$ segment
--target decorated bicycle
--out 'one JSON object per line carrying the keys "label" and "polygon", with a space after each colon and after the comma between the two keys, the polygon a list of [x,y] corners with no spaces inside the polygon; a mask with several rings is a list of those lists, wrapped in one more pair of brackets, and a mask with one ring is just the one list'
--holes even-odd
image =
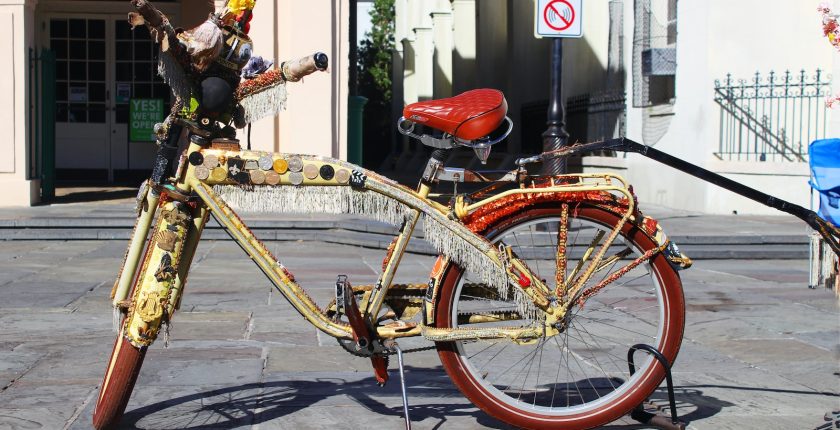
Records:
{"label": "decorated bicycle", "polygon": [[[624,139],[575,146],[518,160],[516,169],[505,172],[481,172],[444,166],[449,151],[471,147],[482,162],[512,128],[503,93],[489,89],[475,90],[447,99],[407,105],[398,130],[434,149],[417,188],[413,190],[358,166],[327,157],[241,150],[235,130],[284,108],[286,84],[327,67],[327,56],[320,53],[273,68],[271,62],[255,56],[248,32],[254,1],[231,0],[197,29],[175,30],[164,15],[145,0],[131,0],[137,11],[128,16],[133,25],[147,25],[160,47],[160,73],[175,95],[171,114],[157,127],[159,149],[153,172],[138,194],[137,222],[112,293],[118,332],[94,411],[95,428],[116,428],[127,404],[148,347],[167,329],[182,299],[192,259],[206,221],[212,215],[303,317],[354,355],[369,357],[377,383],[388,381],[388,357],[395,353],[403,364],[397,339],[420,336],[432,341],[451,380],[476,406],[502,421],[524,428],[590,428],[615,420],[643,402],[664,379],[665,369],[649,356],[628,370],[627,350],[637,344],[649,344],[672,363],[680,347],[685,322],[682,287],[677,271],[691,265],[653,219],[642,214],[625,180],[613,174],[530,175],[527,166],[553,158],[602,149],[633,150],[740,192],[759,193],[644,146]],[[250,231],[234,209],[275,213],[312,212],[362,215],[400,227],[384,258],[380,277],[375,285],[355,285],[338,273],[334,301],[319,307],[286,267]],[[392,282],[417,224],[422,224],[424,237],[440,254],[428,279],[411,285]],[[430,190],[439,181],[487,183],[480,191],[455,195],[447,206],[429,198]],[[836,231],[811,212],[785,202],[780,209],[796,214],[818,228],[836,251]]]}

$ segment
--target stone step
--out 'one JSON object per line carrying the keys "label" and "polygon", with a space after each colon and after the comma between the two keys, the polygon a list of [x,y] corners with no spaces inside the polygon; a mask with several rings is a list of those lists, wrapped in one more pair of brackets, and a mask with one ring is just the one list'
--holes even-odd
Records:
{"label": "stone step", "polygon": [[[249,227],[261,241],[310,241],[362,246],[367,248],[386,249],[396,233],[396,228],[385,224],[360,220],[337,221],[305,220],[281,221],[268,221],[260,220],[249,223]],[[684,253],[694,259],[797,259],[808,258],[808,237],[804,235],[739,235],[735,236],[711,235],[671,236],[672,240],[677,243]],[[90,220],[68,219],[62,224],[60,219],[18,220],[31,222],[21,222],[14,226],[0,224],[0,240],[129,240],[132,226],[119,219],[114,219],[97,222]],[[203,240],[232,240],[229,236],[215,221],[211,221],[203,234]],[[421,254],[434,255],[434,249],[424,240],[414,240],[409,243],[408,251]],[[418,239],[423,236],[419,227],[415,234]]]}

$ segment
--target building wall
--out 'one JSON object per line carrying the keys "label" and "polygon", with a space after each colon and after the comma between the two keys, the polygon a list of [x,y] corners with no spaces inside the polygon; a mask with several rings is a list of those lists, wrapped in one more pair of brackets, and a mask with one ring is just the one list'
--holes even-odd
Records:
{"label": "building wall", "polygon": [[[255,54],[281,61],[323,51],[330,57],[330,71],[309,76],[301,82],[288,84],[288,108],[277,117],[261,119],[252,125],[251,140],[253,148],[260,150],[303,153],[346,158],[346,118],[348,61],[348,0],[315,0],[307,2],[288,0],[264,0],[257,3],[251,25]],[[30,86],[38,83],[40,78],[32,82],[29,73],[29,48],[39,49],[50,46],[47,35],[48,17],[59,16],[95,18],[123,16],[133,8],[126,1],[43,0],[0,0],[0,30],[8,32],[0,44],[0,55],[11,60],[0,66],[0,73],[13,78],[0,82],[0,91],[10,95],[11,102],[0,107],[0,118],[9,138],[0,142],[0,184],[5,189],[0,198],[0,206],[32,204],[39,201],[40,187],[37,170],[37,144],[32,140],[37,134],[30,123],[31,116],[40,114],[28,110]],[[174,25],[189,28],[199,25],[212,10],[205,0],[182,0],[175,3],[158,3],[159,8],[172,16]],[[134,168],[141,164],[151,165],[152,150],[136,152],[139,146],[128,146],[139,159]],[[247,138],[245,131],[239,132],[244,147]],[[59,152],[59,157],[79,157],[76,155]],[[215,6],[221,6],[225,1],[217,1]],[[56,140],[70,137],[57,135]]]}
{"label": "building wall", "polygon": [[[676,94],[672,117],[663,136],[657,142],[644,142],[644,108],[627,108],[627,136],[681,158],[768,193],[807,207],[809,203],[807,179],[809,173],[807,163],[739,162],[720,161],[713,154],[718,148],[719,107],[713,100],[715,79],[723,79],[728,72],[735,78],[750,79],[756,71],[761,73],[805,70],[811,74],[818,68],[827,71],[832,69],[832,49],[822,36],[819,18],[813,6],[803,4],[795,7],[783,0],[731,2],[720,0],[705,2],[679,1],[677,7],[677,57]],[[638,155],[629,155],[627,161],[628,169],[626,175],[635,188],[640,200],[665,206],[714,213],[747,213],[778,214],[774,210],[669,168],[665,168]],[[625,41],[633,32],[633,1],[625,1]],[[784,31],[756,31],[778,21],[786,23]],[[632,49],[625,49],[625,64],[632,64]],[[632,76],[628,74],[626,87],[629,93],[632,88]]]}
{"label": "building wall", "polygon": [[[757,72],[762,73],[806,70],[811,75],[818,68],[826,72],[837,71],[838,55],[823,37],[815,4],[775,0],[723,1],[677,1],[675,97],[673,103],[647,108],[634,108],[632,104],[633,76],[634,0],[584,1],[583,39],[564,39],[563,96],[568,97],[607,90],[611,80],[607,69],[616,66],[609,61],[610,3],[618,4],[623,11],[623,83],[627,96],[625,135],[740,182],[804,206],[808,206],[807,162],[738,162],[722,161],[714,155],[719,145],[720,108],[714,100],[714,82],[730,73],[734,79],[749,79]],[[474,87],[494,87],[505,92],[515,127],[521,125],[521,106],[548,100],[550,41],[534,38],[534,0],[483,0],[474,2],[476,13],[470,25],[463,24],[468,17],[455,17],[455,28],[475,28],[475,76],[462,74],[455,68],[452,78],[458,91],[472,88],[463,78],[468,76]],[[621,155],[609,162],[601,157],[585,157],[583,164],[586,171],[616,168],[631,181],[642,203],[714,213],[779,213],[774,210],[637,155]],[[403,36],[407,42],[414,36],[412,25],[424,22],[425,16],[440,3],[432,0],[412,0],[412,7],[397,7],[397,22],[407,23]],[[409,68],[395,74],[404,76],[405,104],[418,100],[409,90],[424,72],[416,58],[424,53],[411,52],[415,59],[402,59]],[[506,148],[515,153],[525,146],[515,130]],[[840,134],[837,114],[829,116],[834,135]],[[667,0],[654,0],[659,14],[667,8]],[[460,40],[454,40],[454,46],[463,45]]]}
{"label": "building wall", "polygon": [[288,108],[278,116],[279,139],[274,147],[277,151],[321,155],[346,159],[347,141],[347,119],[349,36],[348,30],[349,0],[315,0],[303,2],[294,0],[281,0],[275,27],[277,33],[272,39],[278,41],[278,57],[282,59],[295,58],[321,51],[329,54],[330,62],[329,74],[317,74],[306,78],[300,82],[287,84]]}
{"label": "building wall", "polygon": [[18,0],[1,0],[0,5],[0,51],[4,60],[0,65],[0,75],[5,76],[0,82],[0,91],[4,96],[4,103],[0,104],[0,127],[4,132],[4,137],[0,141],[0,184],[3,190],[0,194],[0,202],[16,205],[26,205],[37,199],[39,181],[32,177],[31,163],[29,147],[32,136],[28,127],[30,112],[27,106],[30,84],[27,78],[29,69],[29,49],[33,47],[34,10],[38,1]]}
{"label": "building wall", "polygon": [[[548,102],[550,40],[534,38],[534,0],[413,0],[409,2],[398,0],[396,10],[396,41],[398,45],[395,77],[400,78],[404,89],[402,105],[425,99],[446,97],[477,88],[495,88],[504,91],[509,107],[509,115],[518,126],[523,105]],[[608,9],[606,2],[587,2],[584,26],[598,30],[584,33],[584,38],[565,43],[564,86],[564,94],[572,96],[589,92],[603,83],[607,68],[606,45],[609,24]],[[519,151],[523,146],[516,128],[508,143],[508,151]],[[435,19],[443,13],[451,13],[451,19]],[[438,82],[442,78],[449,80],[449,87]],[[602,45],[606,46],[602,51],[592,47]],[[405,58],[407,46],[411,58]],[[430,39],[433,46],[426,45]]]}

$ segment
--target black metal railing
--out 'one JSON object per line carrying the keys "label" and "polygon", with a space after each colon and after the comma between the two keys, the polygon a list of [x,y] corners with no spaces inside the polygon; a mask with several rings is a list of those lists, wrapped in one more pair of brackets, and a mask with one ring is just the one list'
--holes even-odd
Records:
{"label": "black metal railing", "polygon": [[566,127],[570,135],[570,142],[590,142],[623,136],[625,131],[626,113],[626,98],[623,90],[614,90],[590,94],[585,94],[568,97],[566,101]]}
{"label": "black metal railing", "polygon": [[828,110],[825,104],[825,97],[830,93],[831,77],[818,68],[812,76],[804,70],[794,74],[789,71],[779,74],[771,71],[766,77],[757,72],[752,78],[733,80],[729,73],[724,81],[716,80],[714,100],[720,107],[719,148],[715,155],[722,160],[745,161],[779,161],[806,162],[808,145],[812,141],[827,136]]}

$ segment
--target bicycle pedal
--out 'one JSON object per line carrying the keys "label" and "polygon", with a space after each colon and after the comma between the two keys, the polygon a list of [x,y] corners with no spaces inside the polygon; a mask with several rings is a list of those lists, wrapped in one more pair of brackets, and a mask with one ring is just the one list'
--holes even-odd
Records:
{"label": "bicycle pedal", "polygon": [[380,387],[384,387],[389,379],[388,368],[388,357],[383,355],[375,355],[371,357],[371,361],[374,371],[374,375],[377,381],[377,383]]}
{"label": "bicycle pedal", "polygon": [[[373,352],[374,346],[372,342],[373,336],[371,330],[365,321],[360,311],[350,283],[345,275],[340,275],[336,283],[336,295],[337,303],[343,303],[343,311],[347,318],[358,350],[367,349],[368,352]],[[388,379],[388,361],[386,356],[375,354],[370,357],[372,366],[374,370],[374,375],[379,385],[384,386]],[[340,302],[337,300],[341,298]]]}

